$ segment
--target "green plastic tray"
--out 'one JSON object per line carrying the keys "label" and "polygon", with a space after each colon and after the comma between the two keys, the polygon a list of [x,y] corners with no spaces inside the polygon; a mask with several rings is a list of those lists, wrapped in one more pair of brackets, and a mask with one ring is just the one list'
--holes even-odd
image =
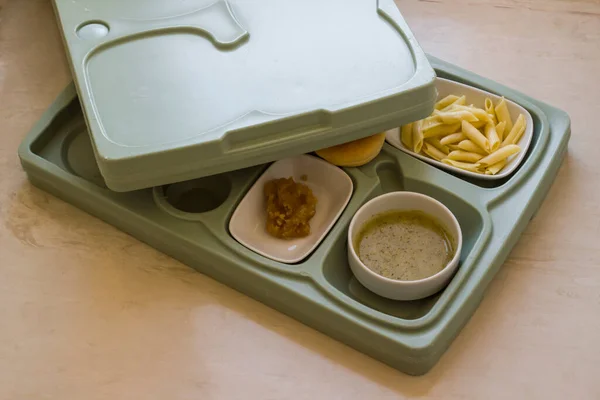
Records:
{"label": "green plastic tray", "polygon": [[[506,258],[549,190],[566,150],[570,132],[570,120],[565,113],[510,89],[444,62],[430,58],[439,76],[463,82],[507,97],[526,107],[533,116],[535,128],[532,144],[523,163],[510,177],[497,181],[468,181],[431,166],[386,144],[378,158],[363,167],[345,169],[354,181],[354,193],[347,207],[331,231],[313,253],[300,264],[288,265],[269,260],[248,250],[233,239],[227,231],[228,221],[235,207],[266,166],[258,166],[178,184],[210,191],[220,204],[206,204],[206,209],[218,207],[205,213],[183,213],[164,201],[164,187],[119,193],[108,190],[94,161],[83,115],[73,85],[68,86],[23,142],[19,152],[23,165],[32,183],[108,222],[204,273],[408,374],[423,374],[435,364],[476,309],[487,286]],[[351,274],[346,257],[346,231],[351,217],[362,204],[376,195],[394,190],[409,190],[427,194],[443,202],[458,218],[465,239],[459,270],[445,290],[432,297],[412,302],[392,301],[376,296],[361,286]]]}
{"label": "green plastic tray", "polygon": [[108,187],[116,191],[127,191],[191,179],[257,165],[364,137],[430,115],[436,98],[433,69],[392,0],[287,0],[283,1],[207,0],[170,1],[166,0],[53,0],[98,165]]}

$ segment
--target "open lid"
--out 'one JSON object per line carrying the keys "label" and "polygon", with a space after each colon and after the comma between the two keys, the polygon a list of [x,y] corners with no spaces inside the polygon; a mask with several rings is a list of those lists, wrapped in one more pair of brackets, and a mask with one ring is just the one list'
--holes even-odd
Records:
{"label": "open lid", "polygon": [[99,167],[109,188],[116,191],[127,191],[205,176],[259,164],[361,138],[430,115],[435,101],[434,72],[392,0],[191,0],[175,1],[153,0],[54,0],[69,55],[76,85],[87,122]]}

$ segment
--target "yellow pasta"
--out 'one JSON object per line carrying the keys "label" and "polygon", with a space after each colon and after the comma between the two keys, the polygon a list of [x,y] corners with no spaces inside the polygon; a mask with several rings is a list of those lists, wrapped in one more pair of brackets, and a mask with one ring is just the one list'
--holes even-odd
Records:
{"label": "yellow pasta", "polygon": [[431,137],[445,135],[457,132],[460,128],[460,123],[450,124],[446,124],[439,122],[428,126],[427,129],[423,128],[423,134],[424,138],[429,138]]}
{"label": "yellow pasta", "polygon": [[481,170],[478,164],[462,162],[460,161],[451,160],[446,158],[442,160],[443,163],[465,170],[472,172],[481,173]]}
{"label": "yellow pasta", "polygon": [[433,126],[436,126],[442,123],[441,118],[436,115],[432,115],[422,120],[422,130],[424,130],[428,129]]}
{"label": "yellow pasta", "polygon": [[524,126],[517,134],[513,140],[513,144],[518,144],[521,138],[525,131],[526,127]]}
{"label": "yellow pasta", "polygon": [[424,140],[428,143],[429,143],[436,148],[442,152],[446,154],[448,154],[450,150],[449,150],[448,146],[443,145],[440,143],[440,139],[435,137],[431,137],[433,138],[428,138]]}
{"label": "yellow pasta", "polygon": [[456,106],[455,108],[456,110],[460,110],[467,111],[474,115],[479,121],[483,121],[487,122],[491,121],[491,119],[489,115],[485,110],[478,108],[475,107],[471,105],[472,106]]}
{"label": "yellow pasta", "polygon": [[511,144],[506,146],[505,146],[478,161],[478,165],[483,167],[487,167],[497,163],[503,160],[505,160],[509,157],[519,152],[521,148],[517,145]]}
{"label": "yellow pasta", "polygon": [[498,136],[501,142],[503,139],[503,137],[505,129],[505,123],[504,121],[499,123],[496,126],[496,131]]}
{"label": "yellow pasta", "polygon": [[489,142],[486,137],[471,124],[466,121],[462,121],[462,131],[464,135],[477,145],[483,149],[489,152],[490,148]]}
{"label": "yellow pasta", "polygon": [[506,159],[504,159],[486,168],[485,173],[487,175],[495,175],[499,172],[505,167],[506,163]]}
{"label": "yellow pasta", "polygon": [[478,121],[477,117],[469,111],[465,110],[441,111],[435,111],[437,116],[439,116],[444,123],[448,124],[459,123],[464,120],[472,122]]}
{"label": "yellow pasta", "polygon": [[517,120],[507,136],[503,139],[502,146],[506,146],[510,144],[516,144],[517,140],[521,137],[525,129],[525,118],[523,114],[520,114]]}
{"label": "yellow pasta", "polygon": [[449,104],[440,111],[446,111],[452,107],[458,105],[462,105],[466,104],[466,96],[464,95],[458,98],[453,102]]}
{"label": "yellow pasta", "polygon": [[444,145],[448,145],[457,143],[467,138],[466,137],[463,132],[458,132],[446,136],[440,139],[440,143]]}
{"label": "yellow pasta", "polygon": [[505,122],[505,131],[511,132],[509,131],[513,128],[513,123],[508,110],[504,96],[500,102],[496,105],[495,110],[496,115],[499,122]]}
{"label": "yellow pasta", "polygon": [[429,143],[425,142],[424,145],[423,149],[422,149],[424,153],[433,158],[439,161],[440,161],[445,158],[446,158],[446,154],[442,152],[435,147]]}
{"label": "yellow pasta", "polygon": [[421,128],[422,126],[422,120],[413,123],[412,128],[412,147],[414,152],[416,153],[420,153],[423,145],[423,136]]}
{"label": "yellow pasta", "polygon": [[435,109],[441,110],[442,109],[452,104],[457,100],[459,99],[459,96],[453,95],[449,95],[438,101],[435,105]]}
{"label": "yellow pasta", "polygon": [[458,161],[462,161],[467,162],[474,163],[482,159],[483,157],[482,155],[477,153],[464,151],[462,150],[454,150],[448,154],[448,159]]}
{"label": "yellow pasta", "polygon": [[462,141],[458,144],[458,148],[465,151],[470,152],[476,153],[484,155],[487,155],[487,151],[486,151],[478,146],[470,140],[467,139]]}
{"label": "yellow pasta", "polygon": [[492,99],[488,97],[486,97],[484,101],[484,108],[488,113],[496,115],[495,114],[495,113]]}
{"label": "yellow pasta", "polygon": [[400,137],[402,144],[406,147],[410,149],[412,148],[412,123],[408,123],[410,124],[404,125],[402,126],[400,130]]}
{"label": "yellow pasta", "polygon": [[480,120],[472,122],[471,123],[473,126],[474,127],[478,129],[483,128],[486,124],[488,122],[484,121],[478,121]]}
{"label": "yellow pasta", "polygon": [[489,143],[489,151],[492,152],[496,151],[500,146],[501,142],[497,134],[495,126],[492,122],[488,122],[485,127],[484,134]]}
{"label": "yellow pasta", "polygon": [[509,113],[506,98],[501,98],[495,106],[492,98],[486,97],[482,107],[477,107],[472,104],[468,105],[466,95],[459,96],[450,94],[437,101],[433,114],[419,121],[400,127],[400,139],[404,146],[435,160],[463,170],[486,175],[496,175],[505,168],[512,156],[520,152],[521,148],[517,144],[524,133],[526,123],[524,115],[519,115],[514,124]]}
{"label": "yellow pasta", "polygon": [[490,98],[486,98],[484,104],[484,108],[486,112],[490,117],[493,123],[497,125],[497,119],[492,100]]}

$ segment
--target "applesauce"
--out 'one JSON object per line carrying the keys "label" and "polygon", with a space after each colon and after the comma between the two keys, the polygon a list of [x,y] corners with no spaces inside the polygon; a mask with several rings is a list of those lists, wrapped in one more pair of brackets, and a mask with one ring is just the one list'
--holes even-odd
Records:
{"label": "applesauce", "polygon": [[316,210],[317,199],[307,185],[299,182],[295,182],[293,177],[274,179],[265,183],[264,190],[264,195],[266,203],[266,210],[267,216],[266,229],[269,234],[275,237],[283,239],[289,239],[305,237],[309,235],[311,231],[310,226],[310,221],[315,214]]}

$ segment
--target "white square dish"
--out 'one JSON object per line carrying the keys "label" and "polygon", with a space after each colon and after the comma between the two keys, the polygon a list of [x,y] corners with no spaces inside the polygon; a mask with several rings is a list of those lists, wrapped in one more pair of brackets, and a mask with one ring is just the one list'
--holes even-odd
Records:
{"label": "white square dish", "polygon": [[[524,115],[526,124],[526,128],[521,138],[517,144],[521,147],[521,151],[509,158],[505,167],[497,175],[488,175],[467,171],[438,161],[421,154],[418,154],[405,146],[400,139],[400,128],[391,129],[386,132],[386,142],[402,151],[433,165],[445,170],[452,171],[458,174],[484,180],[492,180],[501,179],[511,174],[519,165],[523,160],[531,143],[533,135],[533,120],[531,114],[522,106],[508,99],[505,99],[510,116],[514,123],[520,114]],[[438,100],[452,94],[459,96],[465,95],[468,104],[474,104],[476,107],[483,108],[486,97],[492,98],[494,105],[501,100],[500,96],[457,82],[441,78],[436,78],[436,87],[438,91]]]}
{"label": "white square dish", "polygon": [[[353,190],[353,183],[351,178],[341,169],[317,157],[306,155],[300,155],[275,162],[261,175],[241,201],[230,219],[229,230],[232,236],[240,243],[256,253],[279,262],[291,264],[299,262],[308,256],[317,246],[326,235],[337,220],[350,200]],[[310,188],[317,199],[316,211],[314,217],[310,221],[311,232],[308,237],[286,240],[277,238],[270,235],[266,230],[266,206],[263,191],[266,182],[273,179],[292,177],[295,181],[304,183]],[[306,181],[302,180],[302,176],[306,176]]]}

